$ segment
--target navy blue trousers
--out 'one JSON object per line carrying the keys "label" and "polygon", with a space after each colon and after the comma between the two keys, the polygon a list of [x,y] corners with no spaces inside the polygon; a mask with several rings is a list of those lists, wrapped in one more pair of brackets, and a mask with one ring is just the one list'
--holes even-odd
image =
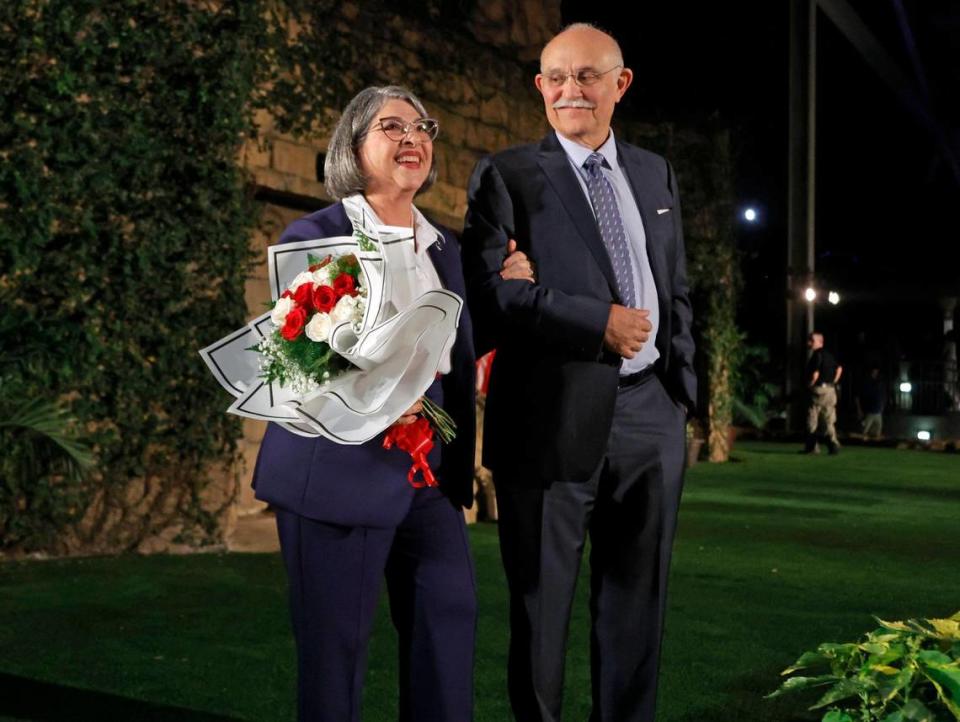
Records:
{"label": "navy blue trousers", "polygon": [[659,657],[669,565],[682,484],[685,454],[685,411],[671,399],[655,375],[640,384],[618,392],[612,430],[603,459],[590,480],[578,483],[541,480],[539,487],[506,471],[493,471],[498,503],[501,552],[510,590],[511,637],[508,667],[508,684],[512,706],[517,722],[560,722],[564,669],[569,620],[586,538],[591,538],[590,579],[592,709],[590,722],[654,722]]}
{"label": "navy blue trousers", "polygon": [[436,489],[418,489],[408,514],[396,528],[345,527],[325,523],[280,510],[276,513],[282,553],[288,574],[292,623],[298,654],[298,711],[300,722],[359,722],[369,638],[382,580],[386,579],[392,620],[399,636],[399,719],[404,722],[469,722],[472,718],[472,682],[476,617],[475,579],[462,512]]}

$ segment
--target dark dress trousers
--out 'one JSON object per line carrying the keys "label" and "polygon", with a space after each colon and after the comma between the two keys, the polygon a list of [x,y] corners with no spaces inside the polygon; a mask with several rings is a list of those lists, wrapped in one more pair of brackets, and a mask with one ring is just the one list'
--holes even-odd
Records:
{"label": "dark dress trousers", "polygon": [[[464,307],[451,357],[451,372],[432,385],[427,394],[453,416],[458,428],[455,441],[447,447],[437,443],[429,458],[441,487],[414,489],[406,480],[411,461],[406,451],[382,449],[383,434],[360,446],[339,445],[324,438],[304,438],[270,423],[263,440],[254,472],[255,496],[276,508],[281,547],[289,579],[291,616],[298,655],[299,720],[341,722],[359,721],[362,683],[366,667],[366,650],[382,578],[386,578],[392,618],[399,636],[399,703],[401,720],[458,722],[472,718],[472,677],[476,608],[474,575],[461,507],[472,504],[475,432],[474,389],[475,360],[470,315]],[[340,203],[293,222],[281,236],[280,243],[352,234],[352,227]],[[445,288],[466,298],[457,239],[447,230],[427,251]]]}
{"label": "dark dress trousers", "polygon": [[[480,161],[471,180],[463,249],[469,301],[480,352],[496,346],[485,414],[483,463],[493,471],[500,514],[501,551],[511,593],[511,642],[508,673],[512,707],[518,720],[559,720],[567,623],[586,535],[591,537],[593,719],[614,722],[653,720],[658,660],[668,567],[682,482],[685,448],[684,417],[696,398],[691,320],[678,190],[671,166],[661,157],[625,143],[617,143],[618,160],[629,182],[645,228],[646,247],[657,292],[661,320],[655,342],[661,358],[648,374],[621,386],[619,357],[604,349],[603,338],[611,304],[619,301],[614,273],[591,207],[553,131],[541,143],[511,148]],[[508,238],[536,264],[536,284],[499,278]]]}

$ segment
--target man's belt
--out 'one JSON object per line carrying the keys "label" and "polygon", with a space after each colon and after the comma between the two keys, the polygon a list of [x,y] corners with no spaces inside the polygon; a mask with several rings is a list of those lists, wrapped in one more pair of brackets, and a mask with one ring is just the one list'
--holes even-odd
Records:
{"label": "man's belt", "polygon": [[656,364],[651,364],[640,371],[632,374],[619,376],[618,388],[622,389],[634,386],[642,383],[656,375],[657,369]]}

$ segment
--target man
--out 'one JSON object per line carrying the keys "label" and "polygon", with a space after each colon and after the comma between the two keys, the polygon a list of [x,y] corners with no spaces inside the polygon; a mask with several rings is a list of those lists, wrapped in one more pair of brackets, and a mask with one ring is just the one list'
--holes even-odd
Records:
{"label": "man", "polygon": [[807,437],[803,453],[811,454],[818,453],[817,440],[817,431],[822,420],[825,430],[824,434],[830,455],[839,454],[839,444],[835,430],[837,397],[836,388],[843,370],[831,353],[824,348],[824,338],[821,333],[813,332],[808,336],[808,346],[812,351],[806,370],[808,387],[810,392],[807,421]]}
{"label": "man", "polygon": [[[617,140],[609,128],[614,108],[633,81],[614,38],[590,26],[578,24],[567,28],[545,45],[536,81],[552,131],[538,144],[510,148],[480,161],[470,182],[468,211],[463,239],[468,297],[481,346],[497,348],[485,409],[484,464],[492,470],[497,494],[501,551],[511,595],[508,682],[513,713],[520,722],[560,719],[565,645],[575,585],[587,534],[591,542],[591,654],[593,719],[608,722],[653,721],[667,577],[684,466],[686,413],[697,397],[678,188],[673,170],[663,158]],[[509,261],[531,266],[534,282],[501,277],[501,262],[516,245],[521,250]]]}
{"label": "man", "polygon": [[882,435],[882,421],[886,395],[884,385],[880,377],[880,368],[871,365],[868,376],[863,380],[858,394],[855,398],[858,416],[862,424],[862,432],[865,438],[872,438],[879,439]]}

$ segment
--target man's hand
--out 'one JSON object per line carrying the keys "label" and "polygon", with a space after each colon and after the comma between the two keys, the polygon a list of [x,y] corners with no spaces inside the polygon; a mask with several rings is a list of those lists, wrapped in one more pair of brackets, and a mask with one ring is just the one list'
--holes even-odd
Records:
{"label": "man's hand", "polygon": [[509,239],[507,246],[507,251],[508,255],[505,259],[499,275],[505,280],[525,280],[531,283],[535,283],[534,265],[523,252],[517,251],[517,245],[515,240]]}
{"label": "man's hand", "polygon": [[643,309],[634,309],[615,304],[611,306],[604,335],[604,345],[611,351],[627,359],[632,359],[649,339],[652,325],[648,318],[650,311]]}
{"label": "man's hand", "polygon": [[413,423],[417,419],[417,415],[422,411],[422,404],[420,400],[418,400],[407,410],[404,413],[395,423],[401,425],[405,425]]}

